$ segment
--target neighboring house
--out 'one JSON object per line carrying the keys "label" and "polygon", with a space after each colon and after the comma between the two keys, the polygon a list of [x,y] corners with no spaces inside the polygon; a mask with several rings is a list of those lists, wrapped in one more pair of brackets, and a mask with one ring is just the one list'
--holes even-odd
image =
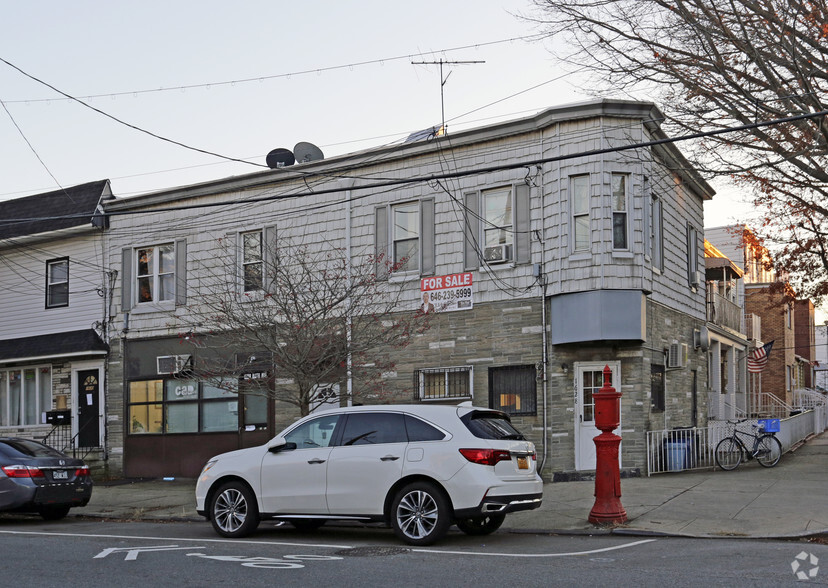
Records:
{"label": "neighboring house", "polygon": [[719,420],[735,418],[748,412],[748,400],[746,394],[746,356],[748,340],[744,332],[744,313],[741,304],[744,299],[743,271],[705,238],[704,244],[707,292],[707,327],[700,334],[700,345],[704,351],[709,348],[709,377],[710,399],[708,407],[710,417]]}
{"label": "neighboring house", "polygon": [[51,421],[71,423],[71,434],[48,440],[53,445],[80,447],[93,451],[90,459],[97,460],[104,445],[105,407],[104,403],[106,344],[106,310],[112,285],[106,268],[107,258],[104,239],[107,218],[102,213],[101,203],[112,197],[108,179],[0,203],[0,298],[0,434],[43,439],[53,428],[46,415],[60,411]]}
{"label": "neighboring house", "polygon": [[774,342],[765,369],[760,373],[748,374],[748,400],[745,412],[750,415],[772,414],[776,416],[784,415],[794,403],[793,391],[814,381],[813,365],[815,348],[814,306],[809,300],[789,301],[793,295],[788,286],[780,281],[771,267],[771,258],[768,250],[759,244],[745,224],[705,229],[705,236],[744,270],[744,285],[745,332],[749,340],[749,353],[770,342]]}
{"label": "neighboring house", "polygon": [[795,348],[797,366],[795,377],[795,388],[814,388],[816,383],[815,373],[814,369],[816,360],[815,337],[815,309],[813,303],[809,300],[796,300],[794,304]]}
{"label": "neighboring house", "polygon": [[[611,367],[613,384],[621,393],[622,468],[634,471],[647,468],[646,431],[706,423],[708,355],[693,343],[706,323],[702,204],[714,194],[672,143],[630,148],[636,144],[665,139],[659,110],[649,103],[603,100],[548,109],[535,116],[453,134],[108,202],[105,207],[111,223],[109,265],[120,268],[111,335],[108,445],[114,469],[122,455],[126,476],[195,475],[213,453],[262,442],[298,416],[295,409],[254,396],[226,396],[206,382],[189,379],[183,365],[201,361],[202,349],[188,345],[179,320],[204,300],[206,278],[219,272],[229,259],[241,269],[226,275],[240,294],[255,298],[264,285],[252,279],[266,263],[266,243],[299,243],[312,250],[341,248],[354,266],[390,258],[396,265],[389,287],[403,287],[400,313],[421,312],[426,291],[436,311],[430,328],[404,350],[377,350],[396,366],[382,374],[382,396],[366,394],[360,381],[336,382],[358,402],[472,402],[506,411],[536,444],[545,478],[566,479],[590,474],[595,468],[595,394],[602,386],[602,368]],[[461,303],[446,307],[448,275],[462,285]],[[238,348],[236,356],[257,351]]]}

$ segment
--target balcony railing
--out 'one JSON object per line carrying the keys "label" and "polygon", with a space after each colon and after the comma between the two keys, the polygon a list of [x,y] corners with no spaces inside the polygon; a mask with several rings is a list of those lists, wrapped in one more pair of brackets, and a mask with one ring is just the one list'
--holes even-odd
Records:
{"label": "balcony railing", "polygon": [[709,292],[707,298],[707,320],[716,325],[728,328],[740,333],[741,325],[741,307],[716,292]]}

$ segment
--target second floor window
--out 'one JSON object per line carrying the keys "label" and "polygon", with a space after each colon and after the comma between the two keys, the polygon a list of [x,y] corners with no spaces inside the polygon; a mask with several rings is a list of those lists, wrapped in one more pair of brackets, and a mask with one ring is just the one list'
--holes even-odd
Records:
{"label": "second floor window", "polygon": [[623,174],[612,174],[612,215],[613,237],[613,249],[628,249],[627,223],[627,176]]}
{"label": "second floor window", "polygon": [[419,206],[416,202],[393,206],[391,210],[392,216],[392,229],[393,261],[395,269],[400,272],[415,271],[419,269],[419,241],[420,235]]}
{"label": "second floor window", "polygon": [[699,253],[698,232],[696,228],[688,224],[687,229],[688,255],[688,267],[689,279],[691,286],[697,287],[704,282],[699,275]]}
{"label": "second floor window", "polygon": [[513,260],[513,244],[514,234],[512,210],[512,197],[511,188],[483,192],[484,220],[484,261],[491,263],[501,263]]}
{"label": "second floor window", "polygon": [[141,248],[137,249],[137,303],[168,301],[174,299],[175,291],[175,246],[171,243],[152,247]]}
{"label": "second floor window", "polygon": [[650,235],[651,255],[653,268],[661,271],[663,267],[663,255],[662,206],[661,201],[657,196],[652,196],[651,203]]}
{"label": "second floor window", "polygon": [[590,247],[589,181],[589,175],[573,176],[570,181],[573,230],[573,245],[575,251],[588,251]]}
{"label": "second floor window", "polygon": [[68,306],[69,302],[69,258],[47,262],[46,308],[51,308]]}
{"label": "second floor window", "polygon": [[262,244],[262,233],[260,230],[241,234],[242,242],[242,260],[244,292],[256,291],[263,289],[263,274],[264,260]]}

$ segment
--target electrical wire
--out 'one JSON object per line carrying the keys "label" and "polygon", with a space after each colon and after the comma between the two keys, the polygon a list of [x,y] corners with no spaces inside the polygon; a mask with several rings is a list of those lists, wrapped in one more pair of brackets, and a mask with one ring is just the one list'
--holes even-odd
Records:
{"label": "electrical wire", "polygon": [[[121,96],[131,96],[135,97],[145,94],[203,88],[207,89],[223,86],[234,86],[247,83],[283,78],[288,79],[292,77],[333,71],[345,69],[353,70],[355,68],[370,65],[383,65],[387,62],[413,59],[416,54],[407,54],[398,56],[368,60],[347,64],[314,68],[292,72],[231,80],[176,86],[172,87],[134,90],[78,96],[81,99],[114,98]],[[471,49],[490,46],[518,41],[529,41],[542,39],[546,36],[543,32],[537,34],[511,38],[431,51],[418,52],[415,56],[442,54]],[[54,99],[23,99],[19,100],[9,101],[9,103],[30,103],[47,102]]]}

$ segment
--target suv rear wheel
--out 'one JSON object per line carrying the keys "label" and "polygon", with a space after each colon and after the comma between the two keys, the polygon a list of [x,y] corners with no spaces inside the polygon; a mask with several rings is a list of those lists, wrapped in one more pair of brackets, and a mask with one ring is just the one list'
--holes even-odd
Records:
{"label": "suv rear wheel", "polygon": [[404,487],[398,492],[392,504],[391,523],[395,533],[399,538],[411,545],[431,545],[445,535],[451,523],[448,499],[440,489],[428,482],[415,482]]}
{"label": "suv rear wheel", "polygon": [[493,533],[501,526],[505,519],[505,514],[499,513],[492,513],[490,514],[471,518],[459,519],[456,523],[458,528],[466,534],[476,536],[487,535]]}

